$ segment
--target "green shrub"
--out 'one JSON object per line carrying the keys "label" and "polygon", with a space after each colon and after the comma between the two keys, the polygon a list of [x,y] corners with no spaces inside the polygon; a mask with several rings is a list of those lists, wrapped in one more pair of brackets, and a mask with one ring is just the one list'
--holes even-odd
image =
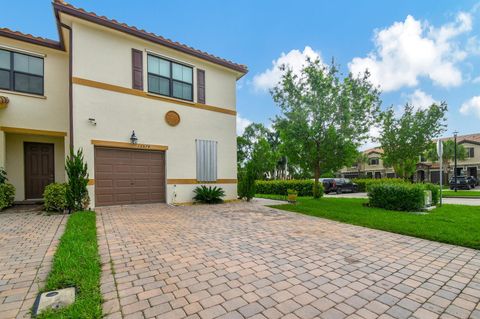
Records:
{"label": "green shrub", "polygon": [[385,184],[385,183],[390,184],[410,184],[402,179],[398,178],[383,178],[379,179],[367,178],[356,178],[358,179],[353,179],[353,182],[357,184],[357,190],[360,192],[368,192],[368,188],[370,185]]}
{"label": "green shrub", "polygon": [[8,180],[6,170],[5,172],[4,168],[0,167],[0,184],[5,184]]}
{"label": "green shrub", "polygon": [[9,183],[5,182],[5,183],[0,184],[0,210],[2,210],[5,208],[12,206],[14,202],[15,193],[15,189],[13,185]]}
{"label": "green shrub", "polygon": [[[261,194],[287,195],[289,189],[294,190],[298,192],[298,196],[313,196],[314,192],[314,180],[272,180],[270,181],[256,181],[256,193]],[[320,182],[318,192],[320,198],[323,194],[323,186]]]}
{"label": "green shrub", "polygon": [[255,172],[251,166],[247,166],[246,170],[242,172],[239,173],[238,192],[239,199],[240,198],[244,198],[248,201],[250,201],[254,196],[256,191],[255,182],[256,176]]}
{"label": "green shrub", "polygon": [[88,179],[88,170],[87,165],[84,161],[83,152],[81,148],[75,153],[71,148],[70,154],[67,158],[65,167],[68,178],[68,181],[66,189],[67,206],[70,211],[79,211],[87,208],[89,202],[87,189]]}
{"label": "green shrub", "polygon": [[437,185],[430,183],[425,183],[423,185],[426,190],[430,190],[432,193],[432,205],[436,205],[439,203],[440,191],[440,187]]}
{"label": "green shrub", "polygon": [[369,205],[373,207],[377,207],[390,210],[407,211],[416,211],[424,208],[425,200],[425,186],[421,184],[392,183],[392,184],[381,183],[379,184],[373,184],[368,186]]}
{"label": "green shrub", "polygon": [[44,200],[44,210],[52,212],[54,211],[59,212],[63,212],[67,208],[66,191],[67,187],[66,184],[57,183],[53,183],[46,186],[43,194]]}
{"label": "green shrub", "polygon": [[223,202],[222,197],[224,197],[225,193],[223,189],[219,187],[207,187],[203,185],[198,187],[194,190],[195,195],[193,199],[196,201],[204,203],[213,204],[219,203]]}

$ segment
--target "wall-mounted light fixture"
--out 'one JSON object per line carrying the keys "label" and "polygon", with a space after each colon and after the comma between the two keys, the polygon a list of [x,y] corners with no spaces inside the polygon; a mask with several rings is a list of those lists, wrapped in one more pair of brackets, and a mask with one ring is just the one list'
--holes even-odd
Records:
{"label": "wall-mounted light fixture", "polygon": [[130,138],[131,144],[137,144],[138,139],[135,134],[135,131],[133,130]]}
{"label": "wall-mounted light fixture", "polygon": [[95,118],[89,118],[88,120],[90,124],[96,126],[97,124]]}

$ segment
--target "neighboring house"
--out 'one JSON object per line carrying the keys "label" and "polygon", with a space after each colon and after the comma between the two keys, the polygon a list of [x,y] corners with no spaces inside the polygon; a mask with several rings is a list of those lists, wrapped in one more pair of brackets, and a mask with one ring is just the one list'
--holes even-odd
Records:
{"label": "neighboring house", "polygon": [[[383,178],[396,176],[393,168],[384,166],[382,159],[383,150],[380,148],[375,148],[364,151],[368,159],[366,163],[358,163],[355,167],[344,168],[339,171],[338,175],[351,178],[360,177]],[[480,133],[460,136],[457,136],[457,143],[465,148],[467,152],[467,157],[463,160],[457,160],[457,174],[460,175],[479,177],[480,165]],[[417,170],[413,180],[420,181],[424,181],[438,183],[440,178],[440,170],[439,163],[432,163],[420,156],[417,165]],[[448,166],[449,177],[454,176],[454,161],[451,160]],[[453,137],[441,138],[441,140],[452,140]],[[446,176],[444,173],[444,179],[446,182]]]}
{"label": "neighboring house", "polygon": [[194,188],[200,184],[212,184],[222,187],[226,192],[226,199],[236,199],[236,81],[247,73],[247,67],[231,62],[139,29],[97,15],[57,0],[53,4],[60,41],[53,41],[0,28],[0,165],[6,168],[9,179],[16,188],[16,201],[41,199],[46,184],[66,181],[64,164],[70,148],[83,149],[89,172],[89,191],[92,207],[106,205],[161,202],[174,203],[191,202]]}
{"label": "neighboring house", "polygon": [[346,178],[358,178],[360,177],[377,178],[395,177],[396,176],[392,167],[385,167],[382,159],[383,151],[381,148],[373,148],[364,151],[365,157],[365,161],[360,162],[355,164],[351,167],[347,167],[343,168],[339,171],[339,175]]}

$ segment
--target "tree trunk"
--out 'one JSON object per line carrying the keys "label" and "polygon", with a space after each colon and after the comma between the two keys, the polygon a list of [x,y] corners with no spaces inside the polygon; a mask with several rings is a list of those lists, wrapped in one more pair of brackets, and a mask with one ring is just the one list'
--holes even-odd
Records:
{"label": "tree trunk", "polygon": [[319,162],[315,164],[314,175],[314,182],[313,197],[315,198],[319,198],[319,191],[318,193],[319,187],[320,169],[320,167]]}

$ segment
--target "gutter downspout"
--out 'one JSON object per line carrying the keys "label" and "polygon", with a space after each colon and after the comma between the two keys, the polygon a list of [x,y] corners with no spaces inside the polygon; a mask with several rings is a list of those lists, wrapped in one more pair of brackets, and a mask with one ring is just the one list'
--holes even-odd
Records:
{"label": "gutter downspout", "polygon": [[73,122],[73,80],[72,82],[73,72],[72,68],[73,66],[73,31],[71,27],[63,23],[60,23],[61,26],[69,31],[69,143],[70,149],[74,149],[74,145]]}

